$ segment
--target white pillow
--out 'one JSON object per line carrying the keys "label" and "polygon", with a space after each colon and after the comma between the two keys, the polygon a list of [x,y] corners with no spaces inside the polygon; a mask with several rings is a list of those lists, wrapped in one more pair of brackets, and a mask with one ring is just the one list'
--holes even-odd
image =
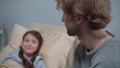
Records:
{"label": "white pillow", "polygon": [[67,35],[67,34],[56,31],[52,31],[48,32],[45,32],[44,36],[46,33],[48,37],[45,37],[44,43],[40,53],[41,53],[41,54],[43,57],[47,65],[47,68],[62,68],[64,65],[66,61],[67,56],[69,52],[69,51],[74,44],[74,38]]}

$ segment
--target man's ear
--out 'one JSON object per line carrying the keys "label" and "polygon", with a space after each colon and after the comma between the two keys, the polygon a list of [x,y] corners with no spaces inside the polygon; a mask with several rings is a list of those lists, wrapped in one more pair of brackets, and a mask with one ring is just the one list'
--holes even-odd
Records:
{"label": "man's ear", "polygon": [[82,23],[84,19],[84,17],[79,15],[80,16],[76,15],[74,17],[75,22],[78,24]]}

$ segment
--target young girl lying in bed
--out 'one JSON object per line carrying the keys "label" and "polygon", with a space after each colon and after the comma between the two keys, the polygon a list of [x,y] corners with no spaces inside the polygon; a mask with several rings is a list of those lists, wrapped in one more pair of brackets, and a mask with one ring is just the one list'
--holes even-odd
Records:
{"label": "young girl lying in bed", "polygon": [[12,60],[18,63],[19,64],[21,64],[23,68],[46,68],[46,67],[43,61],[41,56],[39,55],[38,54],[38,53],[41,48],[43,41],[42,37],[40,33],[34,30],[30,30],[32,31],[28,31],[24,34],[22,42],[19,49],[14,50],[5,55],[1,60],[0,58],[0,64],[4,64],[7,60]]}

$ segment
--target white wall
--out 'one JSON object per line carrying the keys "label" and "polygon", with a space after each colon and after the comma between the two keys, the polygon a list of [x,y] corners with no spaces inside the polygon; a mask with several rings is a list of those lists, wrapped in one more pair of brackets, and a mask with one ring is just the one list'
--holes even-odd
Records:
{"label": "white wall", "polygon": [[[0,0],[0,23],[1,21],[4,25],[5,31],[6,42],[7,40],[6,45],[7,43],[10,38],[11,32],[13,27],[15,23],[17,23],[26,27],[29,27],[31,23],[36,22],[49,23],[59,25],[63,25],[63,23],[61,21],[62,12],[56,10],[56,4],[55,0]],[[113,18],[112,19],[111,24],[106,28],[110,31],[113,32],[116,36],[120,37],[120,26],[119,28],[120,22],[119,24],[120,20],[120,10],[119,3],[120,5],[120,0],[111,0],[112,2],[112,11],[111,13]]]}

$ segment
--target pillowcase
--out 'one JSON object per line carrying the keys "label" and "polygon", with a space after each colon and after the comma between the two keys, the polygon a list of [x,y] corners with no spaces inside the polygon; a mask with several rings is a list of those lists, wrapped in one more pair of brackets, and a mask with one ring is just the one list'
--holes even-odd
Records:
{"label": "pillowcase", "polygon": [[0,64],[0,68],[8,68],[8,67],[2,64]]}
{"label": "pillowcase", "polygon": [[64,65],[66,61],[66,59],[70,49],[71,49],[72,46],[74,46],[74,38],[69,36],[66,34],[61,32],[55,31],[48,31],[47,33],[46,31],[44,35],[48,34],[46,35],[49,37],[45,37],[44,44],[43,42],[44,45],[41,50],[40,52],[44,59],[46,64],[47,64],[47,68],[62,68]]}

